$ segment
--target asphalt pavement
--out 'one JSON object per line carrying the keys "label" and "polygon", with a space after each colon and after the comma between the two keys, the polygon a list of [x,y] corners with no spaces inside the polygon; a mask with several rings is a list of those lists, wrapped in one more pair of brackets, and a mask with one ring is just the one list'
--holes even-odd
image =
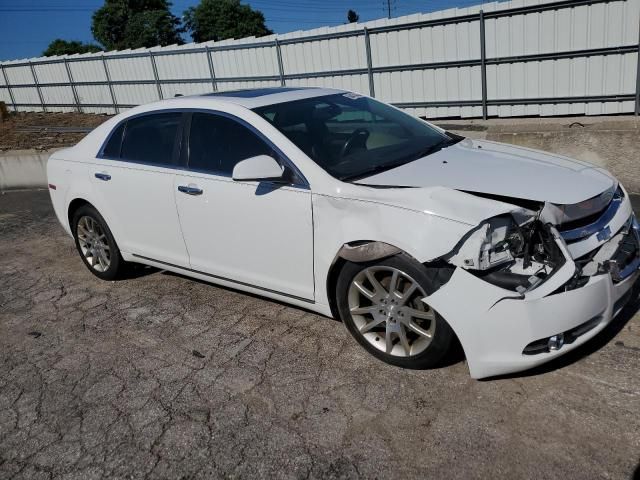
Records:
{"label": "asphalt pavement", "polygon": [[495,478],[630,479],[640,469],[640,301],[636,298],[603,333],[579,349],[535,371],[484,381],[471,380],[463,359],[453,357],[447,366],[427,371],[405,371],[376,361],[357,345],[340,322],[304,310],[153,269],[140,269],[126,281],[102,282],[88,272],[54,216],[46,191],[6,193],[0,197],[0,478],[87,479],[112,478]]}

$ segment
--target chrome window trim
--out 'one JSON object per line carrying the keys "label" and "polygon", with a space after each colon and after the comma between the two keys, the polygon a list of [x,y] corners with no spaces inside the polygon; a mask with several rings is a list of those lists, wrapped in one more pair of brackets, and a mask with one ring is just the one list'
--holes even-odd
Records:
{"label": "chrome window trim", "polygon": [[[284,163],[286,167],[290,168],[301,181],[300,183],[267,182],[289,187],[306,190],[310,190],[310,184],[306,178],[291,159],[272,141],[256,128],[245,120],[238,117],[232,114],[209,108],[171,108],[149,111],[140,113],[129,116],[119,121],[111,130],[103,142],[96,156],[97,159],[101,159],[126,163],[155,167],[166,168],[178,171],[184,171],[224,178],[232,178],[232,176],[224,173],[207,171],[196,169],[190,169],[188,166],[188,157],[186,166],[181,163],[181,156],[178,155],[177,164],[161,164],[150,162],[144,162],[111,157],[104,155],[104,150],[114,132],[124,123],[139,117],[162,113],[202,113],[225,116],[238,122],[249,129],[261,139],[279,155],[279,159]],[[181,137],[185,121],[183,117],[178,133]],[[126,132],[126,126],[121,142],[121,144]]]}
{"label": "chrome window trim", "polygon": [[[180,159],[178,156],[178,163],[165,164],[124,159],[120,157],[116,158],[104,155],[104,150],[106,146],[116,130],[122,125],[133,119],[156,114],[175,113],[184,113],[183,109],[173,108],[175,109],[168,109],[149,111],[136,114],[127,117],[119,121],[111,130],[101,145],[101,146],[95,159],[102,159],[149,166],[156,167],[169,168],[180,167]],[[176,140],[174,140],[174,151],[176,146],[176,141],[181,134],[183,126],[184,119],[181,117],[176,134]],[[122,147],[128,126],[125,125],[120,144],[120,155],[122,151]]]}
{"label": "chrome window trim", "polygon": [[[286,168],[290,168],[301,181],[300,183],[270,182],[266,182],[295,188],[311,190],[308,182],[302,173],[297,167],[279,147],[254,126],[249,123],[245,120],[238,117],[232,114],[212,109],[198,109],[192,108],[183,110],[189,113],[201,113],[213,115],[217,115],[228,118],[239,123],[248,129],[269,146],[277,155],[279,161],[283,163]],[[209,171],[202,169],[190,169],[187,155],[187,163],[185,170],[196,173],[215,176],[225,178],[232,178],[232,175],[224,172]],[[190,133],[190,125],[189,127],[189,135]]]}

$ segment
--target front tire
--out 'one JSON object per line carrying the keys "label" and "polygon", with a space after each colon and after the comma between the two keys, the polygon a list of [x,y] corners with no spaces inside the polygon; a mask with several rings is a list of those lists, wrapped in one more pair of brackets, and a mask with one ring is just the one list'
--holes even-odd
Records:
{"label": "front tire", "polygon": [[83,205],[75,211],[72,220],[72,227],[76,248],[87,268],[97,277],[104,280],[114,280],[123,276],[126,264],[122,258],[119,249],[111,232],[106,222],[96,209],[89,205]]}
{"label": "front tire", "polygon": [[420,300],[438,288],[437,281],[438,275],[430,275],[424,266],[406,254],[399,254],[385,259],[363,263],[346,262],[339,275],[336,287],[337,304],[340,317],[351,334],[368,352],[386,363],[412,369],[430,368],[440,363],[449,350],[455,334],[447,323],[437,312]]}

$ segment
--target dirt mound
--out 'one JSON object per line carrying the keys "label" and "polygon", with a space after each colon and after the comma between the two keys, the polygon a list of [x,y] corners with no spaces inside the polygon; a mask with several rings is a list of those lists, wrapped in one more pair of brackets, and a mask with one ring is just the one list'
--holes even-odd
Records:
{"label": "dirt mound", "polygon": [[23,149],[45,150],[70,146],[74,145],[80,140],[91,130],[110,118],[112,116],[106,115],[85,114],[79,113],[40,113],[27,112],[10,114],[8,119],[0,123],[0,151]]}

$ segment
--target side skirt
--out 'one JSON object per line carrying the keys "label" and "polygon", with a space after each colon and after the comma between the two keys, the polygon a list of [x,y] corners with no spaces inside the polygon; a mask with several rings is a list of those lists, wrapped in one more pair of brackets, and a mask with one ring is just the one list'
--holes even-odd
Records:
{"label": "side skirt", "polygon": [[289,294],[239,281],[189,268],[183,267],[177,265],[136,254],[129,254],[133,261],[146,264],[155,267],[202,280],[211,283],[248,292],[311,310],[320,314],[331,317],[330,306],[318,303],[313,300]]}

